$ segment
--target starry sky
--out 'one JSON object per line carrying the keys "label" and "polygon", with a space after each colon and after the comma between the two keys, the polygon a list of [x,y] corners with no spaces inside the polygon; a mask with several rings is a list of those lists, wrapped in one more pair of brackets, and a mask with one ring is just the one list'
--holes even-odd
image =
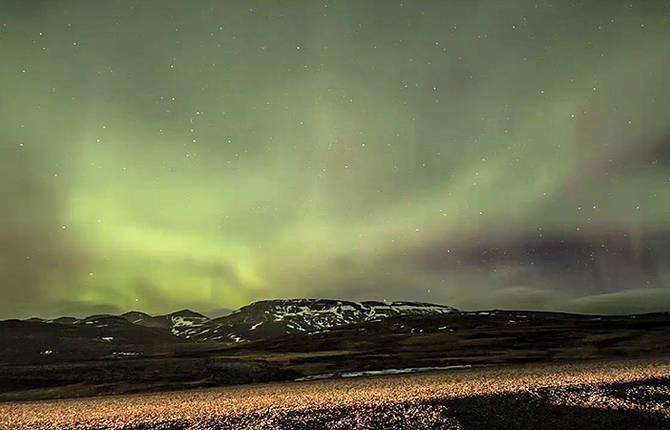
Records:
{"label": "starry sky", "polygon": [[507,308],[617,313],[670,310],[670,1],[200,1],[25,2],[5,0],[0,11],[0,317],[75,315],[138,309],[157,314],[186,307],[212,314],[257,300],[279,297],[321,297],[359,300],[410,300],[442,303],[466,309]]}

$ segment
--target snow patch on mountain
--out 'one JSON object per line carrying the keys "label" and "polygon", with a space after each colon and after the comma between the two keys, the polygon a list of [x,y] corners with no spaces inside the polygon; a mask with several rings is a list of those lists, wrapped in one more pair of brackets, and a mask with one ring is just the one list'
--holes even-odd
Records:
{"label": "snow patch on mountain", "polygon": [[227,316],[211,320],[196,318],[185,319],[173,317],[172,334],[192,340],[202,341],[231,342],[236,343],[273,337],[295,333],[309,333],[323,331],[336,327],[381,320],[387,318],[412,315],[431,315],[455,312],[453,307],[432,304],[412,302],[394,302],[389,304],[381,302],[355,302],[321,299],[278,299],[256,302],[241,308]]}

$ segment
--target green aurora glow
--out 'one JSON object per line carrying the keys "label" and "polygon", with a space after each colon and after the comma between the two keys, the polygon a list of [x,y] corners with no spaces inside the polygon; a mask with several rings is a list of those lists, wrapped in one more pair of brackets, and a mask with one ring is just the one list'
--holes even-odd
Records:
{"label": "green aurora glow", "polygon": [[[468,308],[500,307],[617,312],[670,308],[669,250],[670,204],[670,7],[668,2],[495,1],[187,2],[166,1],[60,2],[3,1],[0,7],[0,194],[0,317],[126,311],[166,312],[185,307],[203,311],[238,307],[254,300],[291,296],[430,301]],[[600,253],[598,268],[622,266],[613,281],[590,263],[580,272],[583,249],[614,249],[618,243],[622,260]],[[544,240],[568,246],[559,266]]]}

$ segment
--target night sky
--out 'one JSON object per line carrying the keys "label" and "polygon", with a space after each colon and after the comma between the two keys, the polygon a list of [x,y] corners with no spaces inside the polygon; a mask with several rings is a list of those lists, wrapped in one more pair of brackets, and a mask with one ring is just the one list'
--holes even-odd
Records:
{"label": "night sky", "polygon": [[208,313],[274,297],[321,297],[360,300],[410,300],[442,303],[466,309],[487,308],[549,309],[582,312],[636,312],[670,309],[670,1],[242,1],[32,2],[4,0],[0,8],[0,317],[76,315],[137,309],[157,314],[187,307]]}

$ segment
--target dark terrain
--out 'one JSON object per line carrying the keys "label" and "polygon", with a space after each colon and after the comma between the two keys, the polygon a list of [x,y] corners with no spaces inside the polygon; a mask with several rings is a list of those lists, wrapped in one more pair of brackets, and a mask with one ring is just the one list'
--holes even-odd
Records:
{"label": "dark terrain", "polygon": [[410,372],[409,368],[440,368],[454,366],[495,366],[530,363],[548,363],[666,357],[670,351],[670,315],[666,313],[625,316],[599,316],[538,312],[505,311],[463,312],[437,305],[405,303],[384,304],[301,299],[258,302],[226,316],[214,319],[189,311],[154,317],[137,312],[116,316],[102,315],[81,319],[0,321],[0,400],[39,399],[167,390],[285,380],[333,378],[355,376],[364,371]]}
{"label": "dark terrain", "polygon": [[284,382],[147,394],[29,402],[0,403],[0,429],[64,430],[69,429],[123,429],[127,430],[170,429],[289,429],[293,430],[342,429],[553,429],[557,430],[574,429],[666,429],[670,427],[670,362],[660,360],[633,360],[629,361],[583,362],[571,365],[540,364],[461,369],[456,371],[368,378],[339,379],[301,383]]}

